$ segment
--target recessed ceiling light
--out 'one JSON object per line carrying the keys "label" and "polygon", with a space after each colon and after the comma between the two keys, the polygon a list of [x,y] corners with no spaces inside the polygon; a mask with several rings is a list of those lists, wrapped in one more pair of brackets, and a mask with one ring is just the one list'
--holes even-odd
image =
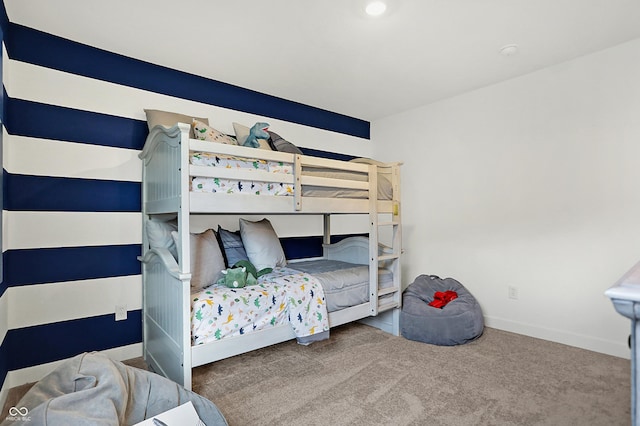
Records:
{"label": "recessed ceiling light", "polygon": [[379,16],[383,14],[386,10],[387,6],[386,5],[383,1],[372,1],[367,4],[365,8],[366,13],[371,16]]}
{"label": "recessed ceiling light", "polygon": [[507,56],[507,57],[516,55],[518,53],[519,49],[517,45],[515,44],[504,45],[500,50],[500,52],[503,56]]}

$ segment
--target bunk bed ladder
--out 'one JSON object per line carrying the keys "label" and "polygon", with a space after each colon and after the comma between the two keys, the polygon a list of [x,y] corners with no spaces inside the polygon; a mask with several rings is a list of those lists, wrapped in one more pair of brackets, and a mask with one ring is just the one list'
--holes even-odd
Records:
{"label": "bunk bed ladder", "polygon": [[[399,169],[397,166],[392,168],[393,197],[392,204],[392,211],[388,213],[379,213],[376,197],[370,197],[369,222],[369,261],[370,283],[370,305],[371,315],[379,318],[370,322],[387,322],[389,327],[380,327],[394,334],[399,334],[399,308],[401,308],[402,296],[400,259],[401,251],[401,234]],[[379,268],[390,270],[393,275],[393,280],[391,285],[381,288],[379,282]],[[377,188],[377,177],[374,168],[370,173],[371,188]],[[381,237],[387,244],[380,244]],[[381,316],[379,314],[389,312]]]}
{"label": "bunk bed ladder", "polygon": [[[400,217],[400,198],[399,169],[396,165],[392,170],[393,195],[391,212],[379,213],[375,197],[371,197],[371,204],[369,212],[370,239],[369,244],[370,263],[369,267],[371,281],[376,275],[376,287],[371,287],[371,295],[375,300],[370,301],[373,316],[383,312],[393,310],[392,315],[398,315],[397,311],[402,305],[402,292],[400,276],[400,257],[402,249],[402,237]],[[383,288],[378,281],[378,268],[389,269],[393,274],[393,283]],[[391,322],[397,324],[396,319]],[[372,180],[377,180],[374,175]]]}
{"label": "bunk bed ladder", "polygon": [[[384,247],[379,249],[378,266],[389,270],[393,273],[393,284],[388,287],[378,289],[378,295],[379,300],[378,307],[378,311],[384,311],[393,308],[401,308],[401,283],[400,278],[401,270],[400,266],[401,242],[401,226],[396,217],[392,217],[390,221],[379,221],[378,224],[379,229],[390,228],[391,247]],[[382,299],[380,299],[384,296],[391,294],[394,296]]]}

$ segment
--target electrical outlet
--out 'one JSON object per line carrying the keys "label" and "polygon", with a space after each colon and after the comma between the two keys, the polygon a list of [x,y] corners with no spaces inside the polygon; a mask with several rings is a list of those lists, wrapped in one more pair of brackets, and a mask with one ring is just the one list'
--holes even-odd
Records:
{"label": "electrical outlet", "polygon": [[125,305],[116,305],[115,308],[115,320],[117,321],[126,320],[127,318],[127,306]]}
{"label": "electrical outlet", "polygon": [[516,287],[512,286],[508,286],[508,297],[511,299],[517,300],[518,298],[518,290]]}

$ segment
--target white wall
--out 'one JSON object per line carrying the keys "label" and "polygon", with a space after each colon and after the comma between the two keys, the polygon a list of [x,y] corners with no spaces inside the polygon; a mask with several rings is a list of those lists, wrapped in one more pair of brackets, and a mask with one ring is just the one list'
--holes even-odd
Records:
{"label": "white wall", "polygon": [[[403,161],[404,278],[407,286],[419,273],[456,277],[478,298],[489,326],[629,358],[627,343],[630,322],[616,313],[603,292],[640,259],[640,68],[640,39],[515,79],[374,122],[371,129],[376,158]],[[518,300],[508,299],[508,286],[516,287]]]}

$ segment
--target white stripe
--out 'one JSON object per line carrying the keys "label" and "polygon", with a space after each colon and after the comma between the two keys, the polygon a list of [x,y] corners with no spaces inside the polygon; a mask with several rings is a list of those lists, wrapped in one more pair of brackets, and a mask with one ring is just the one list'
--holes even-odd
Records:
{"label": "white stripe", "polygon": [[7,219],[8,212],[4,210],[2,210],[2,235],[1,233],[2,239],[1,237],[2,251],[3,253],[7,250],[9,238],[8,240],[9,233],[7,231],[8,228],[7,223]]}
{"label": "white stripe", "polygon": [[5,67],[10,68],[10,76],[15,75],[20,77],[11,81],[11,85],[5,89],[10,97],[83,110],[137,119],[145,120],[144,110],[139,106],[150,103],[155,96],[164,96],[142,90],[73,74],[5,58]]}
{"label": "white stripe", "polygon": [[116,305],[126,305],[127,310],[140,310],[142,305],[142,296],[141,275],[129,276],[90,280],[10,287],[7,291],[11,300],[8,316],[8,328],[13,329],[89,317],[114,313]]}
{"label": "white stripe", "polygon": [[10,84],[12,80],[11,78],[10,67],[7,65],[9,61],[7,52],[5,44],[3,39],[2,44],[2,82],[6,90],[6,86]]}
{"label": "white stripe", "polygon": [[8,308],[9,290],[7,289],[0,298],[0,344],[2,343],[7,332],[9,328],[8,325]]}
{"label": "white stripe", "polygon": [[[10,388],[24,384],[38,381],[62,364],[65,360],[60,360],[31,367],[27,367],[22,369],[10,371],[7,375],[4,387]],[[142,343],[137,343],[129,345],[110,349],[98,352],[105,354],[110,358],[119,361],[128,360],[142,356]]]}
{"label": "white stripe", "polygon": [[[372,157],[372,144],[369,140],[262,116],[232,110],[164,95],[46,68],[9,59],[5,59],[4,67],[9,69],[10,84],[5,83],[6,91],[10,97],[78,109],[143,120],[147,120],[143,109],[159,109],[209,118],[210,125],[221,131],[230,134],[234,133],[232,123],[237,122],[250,127],[256,122],[265,121],[270,124],[270,129],[297,146],[364,157]],[[20,78],[10,78],[15,75]]]}
{"label": "white stripe", "polygon": [[[259,215],[242,215],[241,217],[251,221],[258,221],[267,217],[272,224],[277,235],[281,238],[293,237],[316,236],[323,235],[323,219],[321,215],[275,215],[271,216]],[[217,229],[218,225],[227,230],[234,231],[239,230],[239,223],[238,216],[230,215],[197,215],[191,217],[190,226],[191,233],[199,233],[209,229]],[[331,235],[347,234],[368,233],[368,215],[333,215],[331,218]]]}
{"label": "white stripe", "polygon": [[137,156],[139,151],[135,150],[100,146],[9,135],[5,131],[3,138],[4,168],[10,173],[43,176],[64,177],[141,182],[142,164]]}
{"label": "white stripe", "polygon": [[85,212],[49,212],[12,211],[4,213],[4,222],[5,230],[3,237],[5,249],[18,249],[85,246],[131,244],[140,244],[142,240],[141,221],[141,213]]}
{"label": "white stripe", "polygon": [[[55,212],[3,211],[3,219],[5,230],[3,237],[3,249],[8,250],[39,248],[68,247],[106,245],[140,244],[142,240],[141,213],[99,212]],[[242,215],[246,220],[257,221],[268,216],[277,234],[281,238],[323,235],[323,225],[322,216],[288,216]],[[331,219],[331,235],[368,233],[368,215],[333,215]],[[239,227],[237,215],[198,215],[192,217],[190,231],[194,233],[200,233],[210,228],[215,230],[219,224],[227,230],[236,231]]]}

